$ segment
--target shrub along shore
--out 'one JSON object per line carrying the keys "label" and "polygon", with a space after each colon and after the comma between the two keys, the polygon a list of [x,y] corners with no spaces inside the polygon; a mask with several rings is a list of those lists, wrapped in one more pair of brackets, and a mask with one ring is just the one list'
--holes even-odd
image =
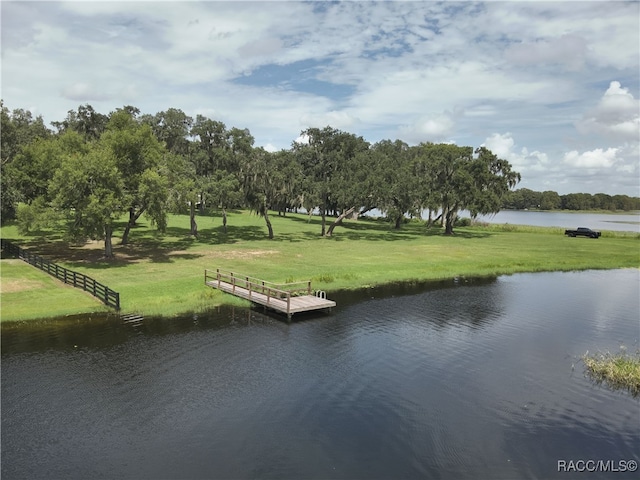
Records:
{"label": "shrub along shore", "polygon": [[[566,238],[563,229],[509,225],[475,225],[456,228],[453,236],[444,235],[442,228],[427,228],[424,222],[408,221],[399,228],[381,219],[365,219],[346,221],[328,238],[320,236],[320,219],[301,214],[271,215],[275,238],[269,241],[263,218],[246,211],[229,212],[226,233],[219,215],[198,216],[198,239],[190,236],[189,216],[170,215],[166,232],[160,236],[143,218],[132,231],[127,245],[119,245],[119,239],[114,237],[115,260],[104,260],[102,242],[94,241],[75,246],[64,241],[62,228],[21,234],[13,224],[2,226],[2,237],[77,272],[84,273],[120,293],[122,312],[169,316],[203,310],[224,304],[247,305],[244,301],[203,286],[204,269],[219,268],[279,283],[312,279],[312,288],[330,292],[399,282],[439,280],[461,276],[482,277],[523,272],[559,271],[640,267],[640,234],[604,231],[601,239]],[[80,290],[64,285],[23,262],[4,258],[0,263],[2,321],[36,319],[83,313],[109,311],[97,300]],[[114,229],[121,232],[125,221]]]}

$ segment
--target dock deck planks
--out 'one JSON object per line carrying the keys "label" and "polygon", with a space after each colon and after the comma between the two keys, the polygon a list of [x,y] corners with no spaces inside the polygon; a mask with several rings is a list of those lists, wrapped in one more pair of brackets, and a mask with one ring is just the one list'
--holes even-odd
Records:
{"label": "dock deck planks", "polygon": [[[278,285],[250,277],[220,272],[218,268],[215,273],[205,270],[205,285],[214,288],[285,314],[290,319],[293,314],[318,310],[329,309],[336,306],[336,302],[329,300],[323,295],[311,295],[310,282],[304,282],[305,289],[293,288],[287,289],[287,285]],[[308,293],[305,295],[294,295],[302,291]]]}

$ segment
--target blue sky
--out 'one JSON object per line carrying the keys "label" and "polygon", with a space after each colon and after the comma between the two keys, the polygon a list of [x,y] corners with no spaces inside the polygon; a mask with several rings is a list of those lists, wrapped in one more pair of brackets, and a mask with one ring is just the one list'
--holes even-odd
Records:
{"label": "blue sky", "polygon": [[174,107],[192,116],[202,114],[231,126],[250,129],[258,145],[273,150],[290,147],[305,128],[330,125],[362,136],[371,142],[400,139],[412,144],[429,141],[476,146],[484,145],[511,162],[523,177],[520,187],[564,193],[579,192],[640,195],[640,2],[528,2],[383,2],[361,1],[331,2],[261,1],[207,2],[123,1],[41,2],[2,0],[2,97],[7,108],[25,108],[42,115],[47,123],[64,119],[67,111],[87,102],[103,114],[127,104],[151,114]]}

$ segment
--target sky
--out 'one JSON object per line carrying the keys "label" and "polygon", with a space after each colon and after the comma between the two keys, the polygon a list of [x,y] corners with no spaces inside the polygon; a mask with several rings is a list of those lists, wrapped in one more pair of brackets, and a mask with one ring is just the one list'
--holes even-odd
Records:
{"label": "sky", "polygon": [[515,2],[342,1],[336,2],[250,1],[108,1],[42,2],[1,0],[1,95],[6,107],[28,109],[48,124],[65,119],[67,112],[87,103],[103,114],[129,104],[150,115],[175,107],[194,117],[200,114],[234,127],[248,128],[259,146],[272,151],[290,148],[305,128],[328,126],[359,135],[372,143],[385,139],[400,139],[413,146],[421,142],[445,142],[476,147],[485,146],[509,162],[523,177],[518,187],[564,194],[577,192],[640,195],[640,1]]}

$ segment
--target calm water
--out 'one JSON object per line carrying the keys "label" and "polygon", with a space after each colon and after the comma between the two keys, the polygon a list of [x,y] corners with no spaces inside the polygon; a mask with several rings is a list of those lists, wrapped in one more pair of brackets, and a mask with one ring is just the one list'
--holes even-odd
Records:
{"label": "calm water", "polygon": [[[336,296],[339,306],[332,315],[315,315],[290,324],[249,309],[221,309],[204,316],[125,323],[116,318],[70,319],[25,326],[2,325],[2,479],[173,478],[586,478],[612,478],[612,473],[557,473],[558,460],[640,460],[640,399],[591,383],[577,358],[587,351],[639,348],[639,270],[619,270],[572,273],[521,274],[480,281],[459,280],[435,285],[372,290],[365,294]],[[636,478],[637,473],[616,473],[614,478]]]}
{"label": "calm water", "polygon": [[[587,227],[599,230],[628,231],[640,233],[640,215],[637,211],[627,214],[583,213],[549,212],[523,211],[514,211],[504,210],[494,215],[484,216],[479,216],[479,220],[486,221],[490,223],[502,224],[506,223],[510,224],[542,226],[551,226],[575,229],[578,227]],[[468,216],[468,214],[461,216]]]}

